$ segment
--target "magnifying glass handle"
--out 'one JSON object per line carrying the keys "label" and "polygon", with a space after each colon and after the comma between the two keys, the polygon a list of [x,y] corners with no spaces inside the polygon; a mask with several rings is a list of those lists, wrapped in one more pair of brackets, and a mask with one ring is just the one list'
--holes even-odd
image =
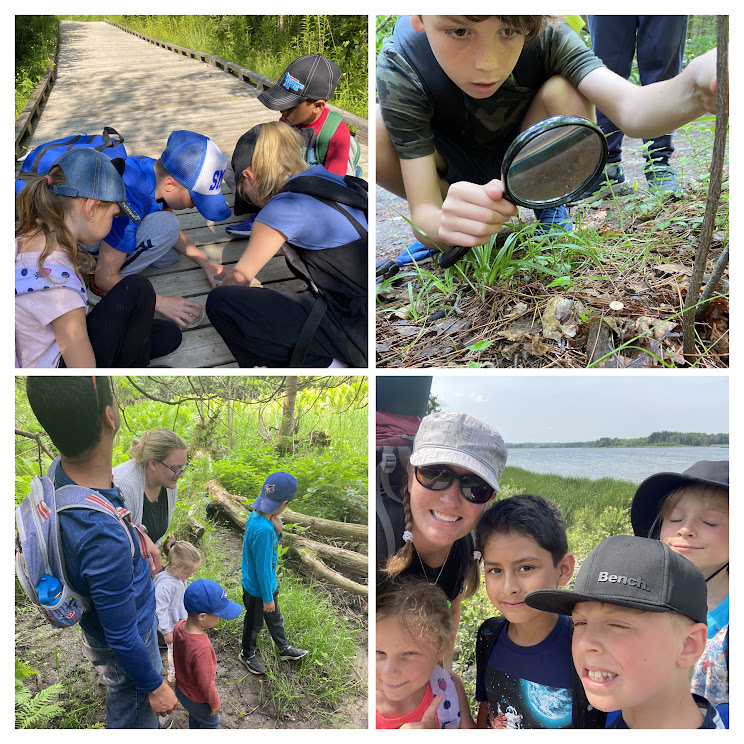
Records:
{"label": "magnifying glass handle", "polygon": [[439,261],[439,267],[446,269],[454,265],[459,260],[467,254],[471,247],[459,246],[452,246],[443,251]]}

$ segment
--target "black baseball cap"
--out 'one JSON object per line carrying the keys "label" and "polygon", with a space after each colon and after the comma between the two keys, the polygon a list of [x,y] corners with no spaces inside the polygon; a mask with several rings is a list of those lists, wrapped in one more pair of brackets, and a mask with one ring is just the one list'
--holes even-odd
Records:
{"label": "black baseball cap", "polygon": [[342,75],[340,68],[336,63],[320,54],[309,54],[295,59],[280,76],[278,82],[257,97],[267,108],[277,111],[289,109],[306,100],[330,100]]}
{"label": "black baseball cap", "polygon": [[[666,495],[679,488],[695,484],[708,485],[729,491],[729,460],[715,461],[702,460],[696,463],[682,473],[663,472],[648,477],[638,486],[631,505],[631,521],[634,533],[639,536],[659,538],[660,522],[655,525],[661,504]],[[654,534],[648,535],[653,526]]]}
{"label": "black baseball cap", "polygon": [[258,124],[240,137],[233,152],[231,160],[231,164],[235,177],[235,189],[234,212],[236,216],[258,211],[259,208],[243,198],[240,194],[238,188],[242,172],[251,165],[257,139],[264,124]]}
{"label": "black baseball cap", "polygon": [[616,535],[603,540],[588,556],[580,568],[573,590],[538,590],[527,594],[524,600],[527,605],[536,609],[570,616],[575,605],[580,602],[600,602],[653,612],[677,612],[697,622],[707,623],[707,593],[705,580],[698,568],[689,560],[658,540],[634,536]]}

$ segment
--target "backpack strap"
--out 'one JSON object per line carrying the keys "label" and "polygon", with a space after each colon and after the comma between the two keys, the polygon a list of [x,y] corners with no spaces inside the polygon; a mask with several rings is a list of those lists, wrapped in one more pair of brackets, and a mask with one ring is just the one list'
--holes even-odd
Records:
{"label": "backpack strap", "polygon": [[444,696],[437,709],[437,720],[440,729],[459,728],[461,713],[457,688],[449,671],[437,664],[428,682],[435,697],[440,694]]}
{"label": "backpack strap", "polygon": [[378,487],[376,497],[376,518],[382,529],[385,540],[385,555],[389,557],[396,553],[396,542],[392,522],[385,506],[380,488]]}
{"label": "backpack strap", "polygon": [[487,618],[481,625],[477,634],[475,654],[476,656],[476,673],[477,679],[481,679],[481,675],[485,675],[485,671],[491,652],[496,641],[506,624],[506,618],[501,616]]}
{"label": "backpack strap", "polygon": [[[278,193],[290,192],[295,193],[301,193],[318,198],[322,201],[324,199],[358,209],[367,214],[368,206],[368,200],[367,196],[368,186],[364,180],[353,176],[344,176],[344,186],[333,180],[314,175],[300,175],[291,178]],[[362,228],[365,234],[367,229]]]}
{"label": "backpack strap", "polygon": [[317,137],[315,148],[318,163],[324,164],[330,142],[335,133],[342,121],[342,117],[335,111],[329,109],[326,119]]}

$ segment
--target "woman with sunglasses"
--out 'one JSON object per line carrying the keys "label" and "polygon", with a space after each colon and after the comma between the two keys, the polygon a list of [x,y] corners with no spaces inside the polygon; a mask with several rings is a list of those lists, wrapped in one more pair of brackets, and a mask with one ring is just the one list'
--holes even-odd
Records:
{"label": "woman with sunglasses", "polygon": [[144,432],[140,437],[132,440],[129,450],[130,460],[120,464],[113,469],[114,484],[120,489],[124,501],[130,511],[133,523],[145,527],[150,538],[156,545],[160,545],[167,532],[176,502],[178,481],[188,466],[186,443],[172,431],[163,428]]}
{"label": "woman with sunglasses", "polygon": [[[468,413],[442,412],[423,417],[415,438],[408,468],[408,481],[402,490],[400,502],[383,495],[377,505],[378,592],[384,590],[385,581],[401,576],[416,576],[440,587],[448,598],[456,628],[459,623],[461,600],[473,595],[479,586],[480,573],[471,533],[489,503],[499,491],[499,479],[507,461],[507,451],[501,435],[493,428]],[[393,554],[388,553],[385,532],[391,530],[395,541]]]}

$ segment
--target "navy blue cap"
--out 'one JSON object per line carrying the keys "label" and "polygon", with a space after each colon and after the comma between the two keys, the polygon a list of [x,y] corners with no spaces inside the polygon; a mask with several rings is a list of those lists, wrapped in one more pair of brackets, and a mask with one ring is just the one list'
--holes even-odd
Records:
{"label": "navy blue cap", "polygon": [[197,615],[201,613],[214,614],[221,618],[230,620],[239,616],[243,610],[242,606],[228,599],[226,592],[220,584],[212,580],[200,578],[189,584],[184,593],[184,607],[188,613]]}
{"label": "navy blue cap", "polygon": [[270,514],[279,508],[283,502],[293,499],[296,494],[298,486],[296,479],[290,474],[283,472],[277,472],[267,477],[263,485],[259,497],[253,502],[252,507],[257,510],[266,514]]}

